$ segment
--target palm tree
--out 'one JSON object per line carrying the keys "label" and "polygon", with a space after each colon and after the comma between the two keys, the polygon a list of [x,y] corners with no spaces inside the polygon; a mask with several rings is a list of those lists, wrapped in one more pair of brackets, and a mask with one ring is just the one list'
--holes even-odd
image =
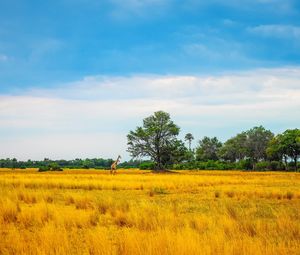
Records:
{"label": "palm tree", "polygon": [[189,147],[190,152],[191,150],[191,143],[194,138],[192,134],[191,133],[187,133],[185,136],[185,141],[188,141]]}

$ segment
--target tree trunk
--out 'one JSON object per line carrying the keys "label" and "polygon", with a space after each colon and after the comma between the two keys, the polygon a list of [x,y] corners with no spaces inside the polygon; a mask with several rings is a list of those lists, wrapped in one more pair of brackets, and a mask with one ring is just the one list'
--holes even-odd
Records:
{"label": "tree trunk", "polygon": [[163,165],[162,167],[161,158],[159,154],[157,157],[157,168],[156,166],[157,169],[155,170],[163,170]]}
{"label": "tree trunk", "polygon": [[287,161],[287,157],[284,155],[285,171],[286,170],[287,172],[288,168]]}
{"label": "tree trunk", "polygon": [[295,169],[296,173],[298,169],[297,167],[297,163],[298,159],[297,161],[298,157],[299,156],[295,156],[294,159],[295,165]]}
{"label": "tree trunk", "polygon": [[256,163],[257,163],[256,159],[253,159],[253,164],[252,162],[253,166],[252,167],[253,171],[257,170],[255,169],[256,167]]}

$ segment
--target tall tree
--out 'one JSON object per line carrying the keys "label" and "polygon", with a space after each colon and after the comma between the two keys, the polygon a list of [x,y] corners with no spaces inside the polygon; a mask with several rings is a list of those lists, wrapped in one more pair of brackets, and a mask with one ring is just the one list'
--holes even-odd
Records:
{"label": "tall tree", "polygon": [[219,150],[222,146],[222,144],[217,138],[217,137],[210,138],[205,136],[202,140],[199,141],[199,144],[197,148],[196,149],[196,156],[197,160],[201,160],[205,161],[210,160],[218,160],[218,154]]}
{"label": "tall tree", "polygon": [[191,151],[191,143],[193,139],[194,141],[194,138],[192,134],[191,133],[187,133],[185,136],[185,141],[187,141],[189,146],[189,150]]}
{"label": "tall tree", "polygon": [[146,156],[151,158],[155,162],[157,171],[158,170],[164,169],[166,165],[172,156],[175,152],[177,148],[176,144],[178,144],[177,136],[178,136],[180,128],[172,121],[169,114],[162,111],[158,111],[151,116],[144,119],[142,127],[137,127],[135,131],[131,131],[127,136],[128,143],[128,151],[133,158]]}
{"label": "tall tree", "polygon": [[284,161],[285,169],[286,171],[288,167],[287,161],[289,156],[287,154],[286,149],[284,145],[283,138],[282,134],[278,134],[270,141],[266,150],[267,156],[270,160],[280,161]]}
{"label": "tall tree", "polygon": [[253,168],[255,168],[255,164],[260,160],[266,159],[267,157],[266,151],[269,143],[275,135],[269,130],[267,130],[262,126],[258,126],[246,131],[247,138],[246,145],[247,151],[247,155],[253,162]]}
{"label": "tall tree", "polygon": [[300,129],[288,129],[290,130],[286,130],[282,135],[280,141],[282,151],[291,158],[294,162],[296,171],[298,170],[297,166],[299,155],[300,157]]}

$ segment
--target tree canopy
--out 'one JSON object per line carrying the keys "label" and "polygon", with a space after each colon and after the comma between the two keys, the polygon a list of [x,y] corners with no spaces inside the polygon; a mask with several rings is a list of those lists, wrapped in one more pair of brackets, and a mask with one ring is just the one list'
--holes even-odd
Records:
{"label": "tree canopy", "polygon": [[128,142],[128,151],[133,158],[145,156],[150,157],[155,163],[155,167],[159,170],[164,169],[167,163],[173,160],[175,154],[178,154],[178,148],[183,146],[177,139],[180,129],[171,119],[169,114],[163,111],[157,111],[152,115],[148,117],[143,120],[143,126],[137,127],[135,131],[130,131],[127,136]]}
{"label": "tree canopy", "polygon": [[206,136],[201,140],[200,139],[199,144],[197,148],[196,149],[196,158],[199,160],[205,160],[203,161],[212,160],[217,160],[218,158],[218,154],[219,150],[222,146],[222,144],[217,138],[217,137],[210,138]]}

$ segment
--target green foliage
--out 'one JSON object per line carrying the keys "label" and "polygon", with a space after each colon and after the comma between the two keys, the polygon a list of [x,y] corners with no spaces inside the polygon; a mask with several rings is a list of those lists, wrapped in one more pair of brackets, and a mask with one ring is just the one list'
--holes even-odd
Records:
{"label": "green foliage", "polygon": [[40,172],[53,171],[63,171],[62,167],[61,169],[60,167],[57,163],[53,162],[55,163],[52,163],[46,166],[43,166],[39,167],[38,171]]}
{"label": "green foliage", "polygon": [[[0,159],[0,167],[5,168],[19,168],[23,169],[28,168],[37,168],[49,166],[53,164],[54,163],[53,167],[55,168],[57,164],[60,168],[68,168],[72,169],[77,168],[84,168],[89,169],[87,168],[106,169],[110,169],[111,163],[112,165],[113,160],[111,159],[93,158],[95,159],[86,159],[64,160],[55,160],[45,159],[41,161],[34,161],[30,160],[26,161],[19,161],[15,159]],[[140,160],[139,162],[128,161],[130,162],[124,162],[124,167],[136,167],[140,164]]]}
{"label": "green foliage", "polygon": [[188,133],[186,134],[184,139],[186,140],[184,141],[187,141],[189,145],[189,151],[191,151],[191,143],[193,139],[194,141],[194,138],[192,134],[190,133]]}
{"label": "green foliage", "polygon": [[253,168],[253,165],[250,159],[244,159],[239,161],[238,161],[237,165],[237,169],[242,170],[249,170]]}
{"label": "green foliage", "polygon": [[140,170],[154,170],[155,168],[155,163],[153,162],[144,162],[140,164],[139,167]]}
{"label": "green foliage", "polygon": [[285,153],[282,146],[281,142],[282,136],[283,135],[279,134],[271,139],[266,150],[266,152],[268,159],[273,160],[282,160],[282,159],[285,155]]}
{"label": "green foliage", "polygon": [[[203,162],[197,161],[184,163],[180,164],[174,164],[173,167],[174,170],[252,170],[253,166],[252,162],[248,159],[249,160],[241,160],[237,162],[215,161],[209,160],[211,161]],[[256,164],[255,171],[281,171],[285,169],[283,163],[278,161],[261,161]],[[292,161],[290,164],[290,168],[294,167],[294,163]]]}
{"label": "green foliage", "polygon": [[174,160],[175,156],[177,161],[179,157],[177,157],[180,153],[182,145],[177,139],[180,130],[178,126],[170,119],[170,115],[167,113],[162,111],[158,111],[151,116],[144,119],[142,127],[137,127],[135,131],[130,131],[127,137],[128,143],[128,151],[132,157],[144,157],[142,156],[150,157],[154,163],[155,161],[156,169],[163,169]]}
{"label": "green foliage", "polygon": [[39,172],[43,172],[50,171],[50,167],[48,166],[40,166],[38,170]]}
{"label": "green foliage", "polygon": [[255,127],[251,129],[246,132],[247,136],[246,147],[247,145],[247,151],[246,156],[247,156],[252,159],[254,163],[258,162],[260,160],[266,160],[267,156],[266,152],[268,145],[274,136],[274,135],[271,131],[267,130],[262,126],[258,126],[260,127]]}
{"label": "green foliage", "polygon": [[246,147],[247,141],[247,137],[246,132],[243,132],[233,137],[226,141],[222,147],[220,149],[218,154],[221,159],[228,161],[235,162],[241,160],[245,158],[247,154],[247,145]]}
{"label": "green foliage", "polygon": [[128,160],[130,161],[125,161],[121,163],[119,163],[118,168],[123,168],[127,169],[134,168],[139,168],[140,164],[141,164],[141,160]]}
{"label": "green foliage", "polygon": [[259,162],[255,165],[255,170],[260,171],[264,171],[268,170],[268,168],[269,162],[263,161]]}
{"label": "green foliage", "polygon": [[199,144],[197,148],[196,149],[196,159],[201,161],[214,160],[218,160],[218,155],[219,151],[222,146],[222,144],[216,137],[210,138],[205,136],[202,140],[199,141]]}
{"label": "green foliage", "polygon": [[286,130],[279,138],[281,151],[289,157],[294,161],[294,166],[296,172],[298,168],[298,164],[297,164],[299,156],[300,156],[300,129],[292,129],[294,130],[288,129],[290,130]]}
{"label": "green foliage", "polygon": [[269,163],[268,166],[268,170],[272,171],[283,170],[285,169],[285,167],[283,163],[279,161],[270,161],[272,162],[267,162]]}
{"label": "green foliage", "polygon": [[50,166],[49,165],[51,171],[63,171],[63,170],[58,164],[54,162],[55,163],[51,163]]}

